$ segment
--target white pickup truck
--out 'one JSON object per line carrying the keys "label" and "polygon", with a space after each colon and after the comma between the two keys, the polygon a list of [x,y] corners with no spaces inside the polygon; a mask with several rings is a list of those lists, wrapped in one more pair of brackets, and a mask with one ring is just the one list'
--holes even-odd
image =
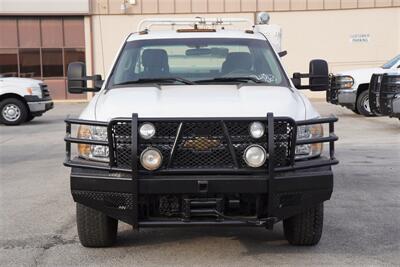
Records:
{"label": "white pickup truck", "polygon": [[[87,76],[84,63],[71,63],[68,68],[68,89],[70,93],[97,92],[79,118],[66,118],[66,155],[65,166],[71,167],[71,193],[77,205],[77,222],[79,239],[85,247],[111,246],[116,239],[118,220],[128,223],[135,228],[169,226],[250,226],[270,228],[276,223],[282,220],[286,239],[293,245],[316,245],[320,240],[323,223],[323,202],[330,199],[333,188],[333,174],[330,166],[338,163],[334,155],[334,143],[337,139],[334,130],[335,116],[322,118],[299,89],[326,90],[330,84],[327,62],[319,59],[310,61],[310,74],[295,73],[291,80],[283,69],[280,58],[284,54],[274,50],[261,25],[240,30],[226,30],[224,26],[234,23],[235,19],[154,19],[146,22],[152,25],[159,24],[179,27],[175,30],[157,31],[145,28],[129,35],[123,43],[109,74],[103,82],[100,75]],[[93,80],[94,88],[88,88],[87,80]],[[308,78],[308,84],[302,85],[301,78]],[[323,154],[323,143],[329,144]]]}
{"label": "white pickup truck", "polygon": [[358,114],[361,114],[365,116],[369,116],[373,115],[369,105],[369,97],[368,90],[371,78],[373,74],[380,74],[394,72],[400,70],[400,55],[398,55],[380,67],[351,70],[338,73],[333,77],[333,85],[327,93],[327,101],[333,104],[337,104],[348,108]]}
{"label": "white pickup truck", "polygon": [[53,103],[46,85],[42,81],[28,78],[4,77],[0,77],[0,122],[6,125],[18,125],[24,122],[32,120],[35,116],[40,116],[48,110],[53,108]]}

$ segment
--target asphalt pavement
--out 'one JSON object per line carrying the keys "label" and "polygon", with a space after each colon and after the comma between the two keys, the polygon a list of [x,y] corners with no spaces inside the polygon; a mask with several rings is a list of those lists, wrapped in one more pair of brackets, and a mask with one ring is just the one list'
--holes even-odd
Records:
{"label": "asphalt pavement", "polygon": [[165,228],[145,229],[133,233],[130,226],[120,223],[117,243],[113,248],[91,249],[82,247],[78,240],[75,221],[75,205],[69,192],[69,169],[62,165],[65,148],[63,140],[65,128],[63,121],[67,114],[79,114],[86,104],[56,104],[55,109],[29,123],[15,127],[0,126],[0,266],[91,266],[95,265],[110,266],[128,265],[133,266],[246,266],[285,265],[308,266],[332,265],[339,266],[350,265],[399,266],[400,262],[400,120],[381,117],[365,118],[346,109],[319,101],[313,101],[320,113],[326,115],[332,113],[339,117],[335,132],[341,137],[336,146],[336,151],[340,164],[334,167],[335,185],[332,199],[326,203],[323,237],[316,247],[291,247],[284,239],[281,223],[272,231],[259,228],[211,227],[189,228]]}

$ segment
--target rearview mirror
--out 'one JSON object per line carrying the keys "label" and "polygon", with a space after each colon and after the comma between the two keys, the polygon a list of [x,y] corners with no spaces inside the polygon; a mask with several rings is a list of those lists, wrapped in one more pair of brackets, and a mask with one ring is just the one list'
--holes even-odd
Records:
{"label": "rearview mirror", "polygon": [[188,56],[197,56],[210,55],[211,53],[211,49],[207,48],[197,48],[193,49],[189,49],[185,51],[185,55]]}
{"label": "rearview mirror", "polygon": [[219,58],[225,58],[229,52],[230,51],[226,48],[212,47],[214,48],[199,48],[189,49],[185,51],[185,55],[188,56],[199,56],[197,57],[206,56],[211,56]]}
{"label": "rearview mirror", "polygon": [[[325,60],[318,59],[310,60],[309,69],[309,74],[295,73],[293,75],[292,82],[297,89],[309,89],[312,91],[324,91],[329,89],[329,74],[328,65]],[[309,78],[309,82],[308,85],[301,85],[301,78]]]}
{"label": "rearview mirror", "polygon": [[[103,82],[101,75],[86,76],[86,67],[84,63],[80,62],[73,62],[68,65],[67,78],[68,92],[72,94],[81,94],[85,92],[96,92],[100,90],[102,86]],[[87,80],[93,81],[93,88],[87,88]]]}

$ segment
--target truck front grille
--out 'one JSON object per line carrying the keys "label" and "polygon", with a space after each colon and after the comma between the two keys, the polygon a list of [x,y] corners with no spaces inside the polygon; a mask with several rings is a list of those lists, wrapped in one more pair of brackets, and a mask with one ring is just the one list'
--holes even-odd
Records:
{"label": "truck front grille", "polygon": [[50,95],[47,84],[42,84],[44,83],[40,84],[40,86],[42,93],[42,98],[46,98],[51,96]]}
{"label": "truck front grille", "polygon": [[[188,169],[204,170],[205,169],[247,169],[248,167],[243,158],[244,151],[249,145],[256,144],[261,145],[269,154],[268,147],[268,141],[267,131],[260,139],[255,139],[250,136],[249,127],[251,121],[237,120],[198,120],[186,121],[151,121],[156,129],[156,134],[149,141],[138,137],[138,157],[147,147],[154,147],[161,151],[163,158],[163,163],[160,170],[177,169],[181,170]],[[290,165],[293,161],[294,155],[294,139],[295,141],[294,121],[274,119],[274,142],[275,166],[277,167]],[[130,121],[115,121],[111,124],[112,142],[114,160],[113,164],[119,168],[131,168],[132,164],[132,130]],[[268,168],[269,160],[259,169],[264,169]],[[139,126],[146,121],[144,118]],[[263,121],[267,128],[267,123]],[[143,170],[139,165],[139,169]]]}
{"label": "truck front grille", "polygon": [[400,83],[398,82],[400,79],[400,75],[396,74],[373,74],[371,78],[369,90],[369,97],[371,112],[376,114],[387,115],[393,115],[393,100],[400,95]]}

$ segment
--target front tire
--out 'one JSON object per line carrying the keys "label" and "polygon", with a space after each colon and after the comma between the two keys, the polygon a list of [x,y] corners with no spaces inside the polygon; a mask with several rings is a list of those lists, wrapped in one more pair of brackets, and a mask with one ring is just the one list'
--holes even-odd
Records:
{"label": "front tire", "polygon": [[371,111],[369,103],[369,94],[368,90],[364,90],[366,91],[361,92],[357,98],[356,107],[357,105],[357,110],[359,113],[360,114],[366,116],[372,116],[374,115]]}
{"label": "front tire", "polygon": [[16,98],[9,98],[2,100],[0,103],[0,122],[6,125],[18,125],[26,121],[27,118],[29,113],[27,107],[24,102]]}
{"label": "front tire", "polygon": [[82,245],[86,247],[107,247],[112,245],[115,243],[117,234],[118,220],[109,217],[103,213],[81,204],[77,203],[76,210],[77,222],[77,226],[79,239]]}
{"label": "front tire", "polygon": [[322,235],[323,223],[323,203],[321,203],[316,206],[307,210],[300,214],[294,216],[287,219],[283,220],[283,224],[284,232],[286,238],[291,245],[306,246],[312,246],[318,244]]}

